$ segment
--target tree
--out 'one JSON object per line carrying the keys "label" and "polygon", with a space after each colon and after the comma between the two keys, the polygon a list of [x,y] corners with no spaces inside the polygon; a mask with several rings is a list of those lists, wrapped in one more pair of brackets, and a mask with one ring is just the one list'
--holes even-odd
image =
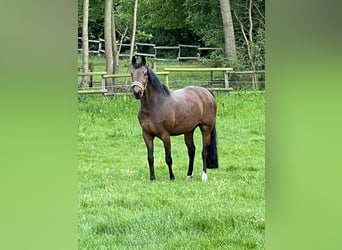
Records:
{"label": "tree", "polygon": [[[249,0],[248,3],[243,2],[234,12],[234,16],[239,24],[242,35],[245,45],[247,49],[248,61],[250,65],[250,69],[256,72],[257,66],[264,67],[264,17],[263,13],[259,9],[257,4],[264,4],[263,1],[258,1],[254,5],[253,0]],[[252,75],[252,85],[256,90],[257,76],[254,72]],[[243,19],[244,15],[240,13],[243,13],[247,12],[248,16]],[[256,26],[254,20],[258,21]],[[260,16],[260,19],[255,17]],[[260,61],[262,62],[260,66]],[[245,10],[244,12],[241,10]],[[263,5],[260,6],[264,7]],[[254,39],[257,38],[257,40]]]}
{"label": "tree", "polygon": [[137,15],[138,1],[139,0],[135,0],[134,10],[133,19],[133,26],[131,42],[130,53],[130,58],[132,58],[134,51],[135,38],[136,32]]}
{"label": "tree", "polygon": [[232,18],[230,5],[230,1],[228,0],[220,0],[221,13],[222,17],[225,45],[225,54],[227,58],[236,61],[237,57],[236,56],[236,50],[235,39],[234,28]]}
{"label": "tree", "polygon": [[[139,0],[135,0],[133,15],[133,22],[132,35],[130,47],[130,59],[132,58],[134,51],[135,38],[136,32],[137,15],[138,1]],[[125,86],[127,83],[128,79],[126,76],[125,81]],[[129,72],[129,68],[130,70],[129,66],[127,72]]]}
{"label": "tree", "polygon": [[[111,16],[112,20],[112,38],[113,56],[113,73],[115,74],[119,72],[119,53],[117,48],[116,39],[116,32],[115,21],[114,8],[112,8]],[[115,77],[114,80],[113,84],[115,84]]]}
{"label": "tree", "polygon": [[[83,73],[87,73],[88,72],[89,64],[89,51],[88,32],[88,28],[89,4],[89,0],[84,0],[83,5],[83,15],[82,34],[82,50],[83,54],[82,65],[82,71]],[[88,77],[86,76],[82,76],[81,88],[85,88],[88,84]]]}
{"label": "tree", "polygon": [[[264,57],[265,49],[265,0],[259,0],[248,1],[242,0],[205,0],[139,0],[139,14],[136,17],[135,31],[133,33],[134,6],[138,1],[114,0],[113,5],[115,13],[115,21],[113,13],[111,19],[113,23],[112,34],[112,53],[115,54],[115,40],[127,44],[133,42],[149,42],[161,45],[189,44],[212,47],[219,47],[224,49],[226,53],[216,52],[217,57],[222,59],[227,58],[227,54],[235,49],[227,49],[227,45],[234,43],[228,43],[226,38],[228,33],[226,27],[232,27],[234,31],[237,63],[232,65],[240,70],[246,70],[251,69],[250,59],[252,54],[254,62],[254,67],[258,70],[263,70],[265,61]],[[88,33],[88,38],[96,40],[104,37],[104,17],[105,1],[101,0],[91,0],[89,8]],[[82,34],[83,4],[84,0],[78,0],[79,4],[79,19],[78,31],[80,37]],[[129,47],[116,46],[121,53],[130,53]],[[221,11],[225,8],[225,4],[230,4],[229,6],[231,11]],[[252,53],[248,53],[248,47],[245,37],[249,42]],[[230,14],[231,18],[223,18],[225,14]],[[250,20],[252,20],[252,32],[250,32]],[[117,67],[114,65],[114,72]],[[252,3],[252,8],[248,7]],[[232,18],[232,22],[227,22]],[[229,34],[234,34],[231,30]],[[114,59],[114,64],[118,61]],[[93,45],[89,42],[89,46]],[[243,27],[241,30],[241,23]]]}
{"label": "tree", "polygon": [[[113,60],[112,39],[112,16],[113,0],[107,0],[105,1],[104,26],[104,30],[105,48],[106,66],[106,70],[107,74],[113,74]],[[113,80],[110,78],[106,78],[105,82],[106,88],[108,92],[112,92],[113,88]]]}

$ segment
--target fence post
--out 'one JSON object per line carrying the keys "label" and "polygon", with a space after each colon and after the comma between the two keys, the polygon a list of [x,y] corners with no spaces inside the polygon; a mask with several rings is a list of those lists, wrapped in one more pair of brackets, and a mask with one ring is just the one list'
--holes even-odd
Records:
{"label": "fence post", "polygon": [[225,71],[224,75],[225,81],[225,88],[228,89],[229,87],[229,82],[228,71]]}
{"label": "fence post", "polygon": [[154,72],[157,72],[157,66],[156,61],[154,58],[153,64],[153,68]]}

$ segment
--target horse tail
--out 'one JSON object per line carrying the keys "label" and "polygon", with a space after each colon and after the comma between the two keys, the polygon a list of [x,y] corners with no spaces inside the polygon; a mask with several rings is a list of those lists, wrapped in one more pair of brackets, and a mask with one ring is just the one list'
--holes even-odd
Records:
{"label": "horse tail", "polygon": [[214,126],[211,133],[211,139],[208,151],[207,163],[207,167],[205,167],[211,169],[215,168],[218,168],[218,159],[217,144],[217,140],[216,125],[214,125]]}

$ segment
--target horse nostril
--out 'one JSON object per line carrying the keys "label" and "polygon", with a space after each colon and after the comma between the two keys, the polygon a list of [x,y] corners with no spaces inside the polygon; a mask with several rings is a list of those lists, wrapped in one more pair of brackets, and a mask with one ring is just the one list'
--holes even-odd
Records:
{"label": "horse nostril", "polygon": [[140,99],[141,98],[141,94],[142,92],[141,91],[135,92],[134,90],[133,94],[136,99]]}

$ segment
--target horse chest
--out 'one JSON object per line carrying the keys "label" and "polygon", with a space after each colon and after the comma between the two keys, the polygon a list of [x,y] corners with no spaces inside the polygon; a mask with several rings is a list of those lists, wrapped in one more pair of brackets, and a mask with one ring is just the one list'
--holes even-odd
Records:
{"label": "horse chest", "polygon": [[151,134],[157,135],[157,136],[165,131],[165,118],[163,117],[158,117],[152,114],[141,112],[139,112],[138,117],[140,125],[143,130],[148,132]]}

